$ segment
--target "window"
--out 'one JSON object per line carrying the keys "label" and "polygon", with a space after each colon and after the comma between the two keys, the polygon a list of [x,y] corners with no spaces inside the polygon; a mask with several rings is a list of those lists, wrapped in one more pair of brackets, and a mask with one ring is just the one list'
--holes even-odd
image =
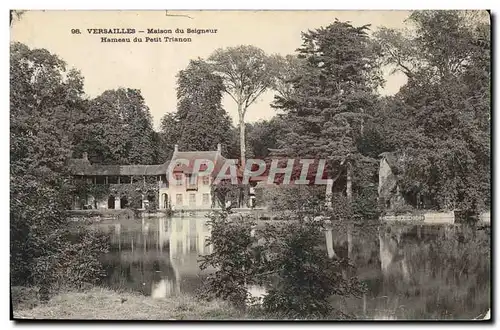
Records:
{"label": "window", "polygon": [[176,205],[182,205],[183,203],[183,198],[182,194],[176,194]]}
{"label": "window", "polygon": [[191,206],[195,206],[196,204],[196,195],[194,193],[190,193],[192,194],[189,194],[189,205]]}
{"label": "window", "polygon": [[108,176],[108,184],[118,184],[118,176]]}
{"label": "window", "polygon": [[120,176],[119,179],[121,184],[130,184],[131,182],[131,177],[129,176]]}
{"label": "window", "polygon": [[208,176],[203,176],[203,185],[209,185],[210,183],[210,177]]}
{"label": "window", "polygon": [[183,185],[182,174],[177,173],[174,177],[175,177],[176,184],[177,186],[181,186]]}
{"label": "window", "polygon": [[189,190],[196,190],[198,189],[197,180],[197,176],[195,175],[187,174],[186,177],[186,185],[187,185],[186,189]]}
{"label": "window", "polygon": [[209,203],[209,195],[208,193],[204,193],[202,196],[202,201],[203,205],[208,205]]}

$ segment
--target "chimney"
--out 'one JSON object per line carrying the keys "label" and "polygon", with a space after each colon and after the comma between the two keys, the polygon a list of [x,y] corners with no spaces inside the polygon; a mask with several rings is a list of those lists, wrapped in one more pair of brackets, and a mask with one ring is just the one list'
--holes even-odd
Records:
{"label": "chimney", "polygon": [[221,145],[219,142],[217,145],[217,151],[220,155],[221,151]]}
{"label": "chimney", "polygon": [[82,159],[85,159],[83,160],[88,161],[88,156],[87,152],[83,152],[82,155]]}
{"label": "chimney", "polygon": [[174,148],[174,152],[178,152],[178,144],[175,144]]}

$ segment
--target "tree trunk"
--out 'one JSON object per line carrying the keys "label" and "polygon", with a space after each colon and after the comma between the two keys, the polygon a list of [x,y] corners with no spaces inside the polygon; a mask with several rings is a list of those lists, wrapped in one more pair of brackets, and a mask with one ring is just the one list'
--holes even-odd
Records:
{"label": "tree trunk", "polygon": [[349,222],[347,229],[347,234],[348,252],[348,259],[351,260],[352,258],[353,242],[352,233],[353,229],[353,225],[350,223]]}
{"label": "tree trunk", "polygon": [[346,192],[347,198],[349,202],[352,202],[352,166],[350,161],[347,161],[347,169],[346,188]]}
{"label": "tree trunk", "polygon": [[[347,164],[346,193],[349,204],[349,208],[353,207],[350,203],[352,202],[352,165],[350,161],[348,159]],[[348,253],[348,259],[351,260],[352,256],[352,233],[353,227],[352,222],[351,224],[352,219],[349,219],[349,223],[347,225],[347,231]]]}
{"label": "tree trunk", "polygon": [[326,194],[325,192],[326,200],[326,208],[330,210],[332,209],[333,189],[333,182],[335,182],[331,179],[329,179],[327,184],[326,187]]}
{"label": "tree trunk", "polygon": [[[361,118],[360,125],[360,133],[361,137],[363,137],[364,131],[364,120],[365,119]],[[361,113],[364,114],[364,109],[361,109]]]}
{"label": "tree trunk", "polygon": [[241,168],[244,168],[246,159],[245,156],[246,152],[245,137],[245,127],[244,116],[242,106],[240,103],[238,106],[239,121],[240,131],[240,153],[241,161],[240,159]]}

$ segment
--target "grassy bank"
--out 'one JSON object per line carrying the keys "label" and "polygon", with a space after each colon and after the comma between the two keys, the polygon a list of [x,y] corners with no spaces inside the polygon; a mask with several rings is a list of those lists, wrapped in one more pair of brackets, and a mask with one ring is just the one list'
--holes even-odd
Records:
{"label": "grassy bank", "polygon": [[94,288],[84,292],[66,292],[58,294],[45,303],[40,303],[36,297],[36,290],[27,288],[12,288],[12,297],[14,318],[19,319],[82,319],[139,320],[214,320],[237,319],[260,318],[256,315],[248,315],[233,308],[226,303],[221,301],[201,302],[193,297],[185,295],[162,299],[155,299],[131,292],[121,292],[100,288]]}
{"label": "grassy bank", "polygon": [[222,301],[201,301],[194,297],[186,294],[160,299],[156,299],[133,292],[127,291],[121,292],[103,288],[93,288],[84,292],[68,291],[62,292],[54,296],[47,302],[40,302],[37,297],[37,289],[21,287],[12,287],[11,292],[14,319],[41,319],[58,320],[62,319],[83,320],[211,320],[279,320],[290,319],[284,316],[266,313],[257,308],[249,308],[245,311],[239,310]]}
{"label": "grassy bank", "polygon": [[[13,287],[11,291],[14,319],[33,319],[112,320],[283,320],[288,318],[281,315],[272,315],[255,308],[250,308],[246,311],[237,310],[225,302],[219,301],[205,302],[188,295],[177,296],[161,299],[156,299],[132,292],[118,292],[113,290],[101,288],[93,288],[83,292],[67,291],[56,295],[47,302],[42,303],[37,299],[37,289],[18,287]],[[368,313],[355,311],[359,319],[378,320],[450,319],[441,315],[422,317],[403,313],[393,306],[380,305],[368,306]],[[459,319],[484,318],[479,314],[474,317],[464,317]],[[342,302],[352,307],[355,303],[347,301]],[[324,319],[335,320],[340,318],[332,316]]]}
{"label": "grassy bank", "polygon": [[[223,320],[275,320],[298,319],[275,314],[266,313],[261,309],[252,306],[245,311],[239,310],[222,301],[201,301],[194,297],[186,294],[160,299],[156,299],[133,292],[128,291],[120,292],[108,289],[95,287],[84,292],[68,291],[62,292],[54,296],[47,302],[40,302],[37,297],[37,290],[32,288],[18,287],[13,287],[11,291],[14,319],[41,319],[58,320],[62,319],[81,320]],[[339,319],[333,316],[323,319]],[[317,320],[320,318],[312,317],[309,320]]]}

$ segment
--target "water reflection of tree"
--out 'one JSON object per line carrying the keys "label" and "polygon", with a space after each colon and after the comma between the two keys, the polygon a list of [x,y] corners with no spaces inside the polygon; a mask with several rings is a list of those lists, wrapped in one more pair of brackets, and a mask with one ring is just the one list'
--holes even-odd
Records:
{"label": "water reflection of tree", "polygon": [[[419,227],[397,224],[399,225],[383,225],[380,229],[380,244],[392,244],[389,267],[384,271],[381,266],[372,262],[377,253],[378,246],[370,239],[365,243],[364,238],[372,238],[371,234],[354,236],[354,247],[353,260],[357,268],[358,275],[370,288],[365,302],[367,305],[366,309],[386,315],[390,314],[402,318],[472,318],[490,307],[490,238],[488,232],[475,230],[464,227]],[[347,302],[353,310],[358,309],[359,315],[363,315],[363,301],[351,300]],[[401,267],[406,262],[407,272],[406,282]]]}
{"label": "water reflection of tree", "polygon": [[113,226],[111,230],[115,252],[107,256],[108,284],[117,287],[125,287],[150,296],[154,291],[156,295],[176,293],[180,290],[181,277],[193,275],[198,276],[199,270],[197,264],[198,255],[209,251],[205,243],[209,234],[204,219],[184,218],[174,218],[170,219],[164,218],[138,219],[126,226],[121,225]]}

